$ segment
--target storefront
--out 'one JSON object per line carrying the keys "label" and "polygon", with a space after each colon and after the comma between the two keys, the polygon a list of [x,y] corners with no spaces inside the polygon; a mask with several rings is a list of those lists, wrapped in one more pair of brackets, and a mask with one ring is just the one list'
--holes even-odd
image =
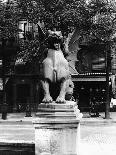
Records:
{"label": "storefront", "polygon": [[39,95],[40,87],[39,89],[40,85],[40,84],[37,78],[38,77],[34,78],[32,77],[34,76],[29,76],[24,78],[17,78],[14,80],[13,89],[13,101],[14,99],[13,103],[14,103],[13,107],[17,107],[16,108],[18,112],[22,112],[26,111],[26,107],[28,103],[29,104],[31,108],[32,111],[36,111],[37,107],[39,103],[40,93]]}
{"label": "storefront", "polygon": [[[6,87],[6,100],[8,107],[8,112],[25,112],[26,110],[27,104],[29,104],[31,108],[32,111],[36,111],[37,107],[39,103],[39,98],[40,96],[39,91],[40,84],[36,76],[36,78],[34,77],[33,79],[33,75],[14,75],[7,79],[5,87]],[[1,106],[3,103],[3,97],[2,99],[3,93],[2,93],[3,91],[1,87],[0,94],[0,109],[1,111]],[[2,85],[2,82],[1,83]]]}
{"label": "storefront", "polygon": [[[78,105],[80,110],[83,111],[88,111],[92,103],[97,104],[99,104],[99,111],[104,111],[106,99],[106,77],[105,73],[88,73],[86,74],[72,75],[72,78],[75,85],[74,92],[74,98],[78,100]],[[110,90],[110,94],[112,94],[111,88]]]}

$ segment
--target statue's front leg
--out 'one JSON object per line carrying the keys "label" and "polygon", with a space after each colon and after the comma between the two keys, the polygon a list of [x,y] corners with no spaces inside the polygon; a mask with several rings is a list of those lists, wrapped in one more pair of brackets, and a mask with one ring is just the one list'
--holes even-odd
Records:
{"label": "statue's front leg", "polygon": [[61,89],[59,95],[56,100],[57,103],[65,103],[66,102],[65,97],[66,93],[66,89],[67,83],[66,85],[67,81],[68,80],[63,80],[61,84]]}
{"label": "statue's front leg", "polygon": [[44,93],[44,97],[42,101],[44,103],[51,103],[53,100],[51,96],[50,95],[49,88],[49,84],[47,80],[42,80],[41,83],[42,81],[42,85]]}

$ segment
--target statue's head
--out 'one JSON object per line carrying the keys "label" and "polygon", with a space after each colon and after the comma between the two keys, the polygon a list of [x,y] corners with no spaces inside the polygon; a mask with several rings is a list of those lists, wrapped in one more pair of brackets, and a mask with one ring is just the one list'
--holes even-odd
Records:
{"label": "statue's head", "polygon": [[61,31],[52,31],[50,30],[49,29],[48,34],[49,32],[47,41],[48,43],[48,48],[58,50],[60,49],[61,45],[63,42],[63,37]]}

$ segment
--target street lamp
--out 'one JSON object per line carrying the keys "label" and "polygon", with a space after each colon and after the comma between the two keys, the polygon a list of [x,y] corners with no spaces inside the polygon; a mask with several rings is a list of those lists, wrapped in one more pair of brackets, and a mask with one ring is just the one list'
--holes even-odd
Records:
{"label": "street lamp", "polygon": [[6,79],[5,76],[5,58],[3,54],[2,57],[2,74],[3,88],[3,102],[1,110],[2,114],[2,119],[5,119],[3,120],[7,119],[7,108],[6,97],[5,84]]}
{"label": "street lamp", "polygon": [[107,42],[106,45],[106,97],[105,112],[105,117],[106,119],[110,119],[110,91],[109,80],[109,76],[111,65],[111,59],[110,52],[111,54],[110,49],[110,42]]}

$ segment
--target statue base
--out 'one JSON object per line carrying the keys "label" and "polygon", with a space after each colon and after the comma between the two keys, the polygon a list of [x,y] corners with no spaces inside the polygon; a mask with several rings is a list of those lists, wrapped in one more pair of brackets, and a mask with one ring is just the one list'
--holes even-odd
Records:
{"label": "statue base", "polygon": [[45,154],[50,155],[69,155],[73,154],[74,155],[78,155],[79,150],[80,134],[80,120],[82,117],[82,115],[79,110],[77,106],[76,102],[70,101],[68,101],[64,104],[58,104],[54,102],[49,104],[41,103],[38,107],[38,111],[36,114],[37,117],[36,118],[33,123],[34,123],[35,129],[35,147],[36,155],[41,155]]}

